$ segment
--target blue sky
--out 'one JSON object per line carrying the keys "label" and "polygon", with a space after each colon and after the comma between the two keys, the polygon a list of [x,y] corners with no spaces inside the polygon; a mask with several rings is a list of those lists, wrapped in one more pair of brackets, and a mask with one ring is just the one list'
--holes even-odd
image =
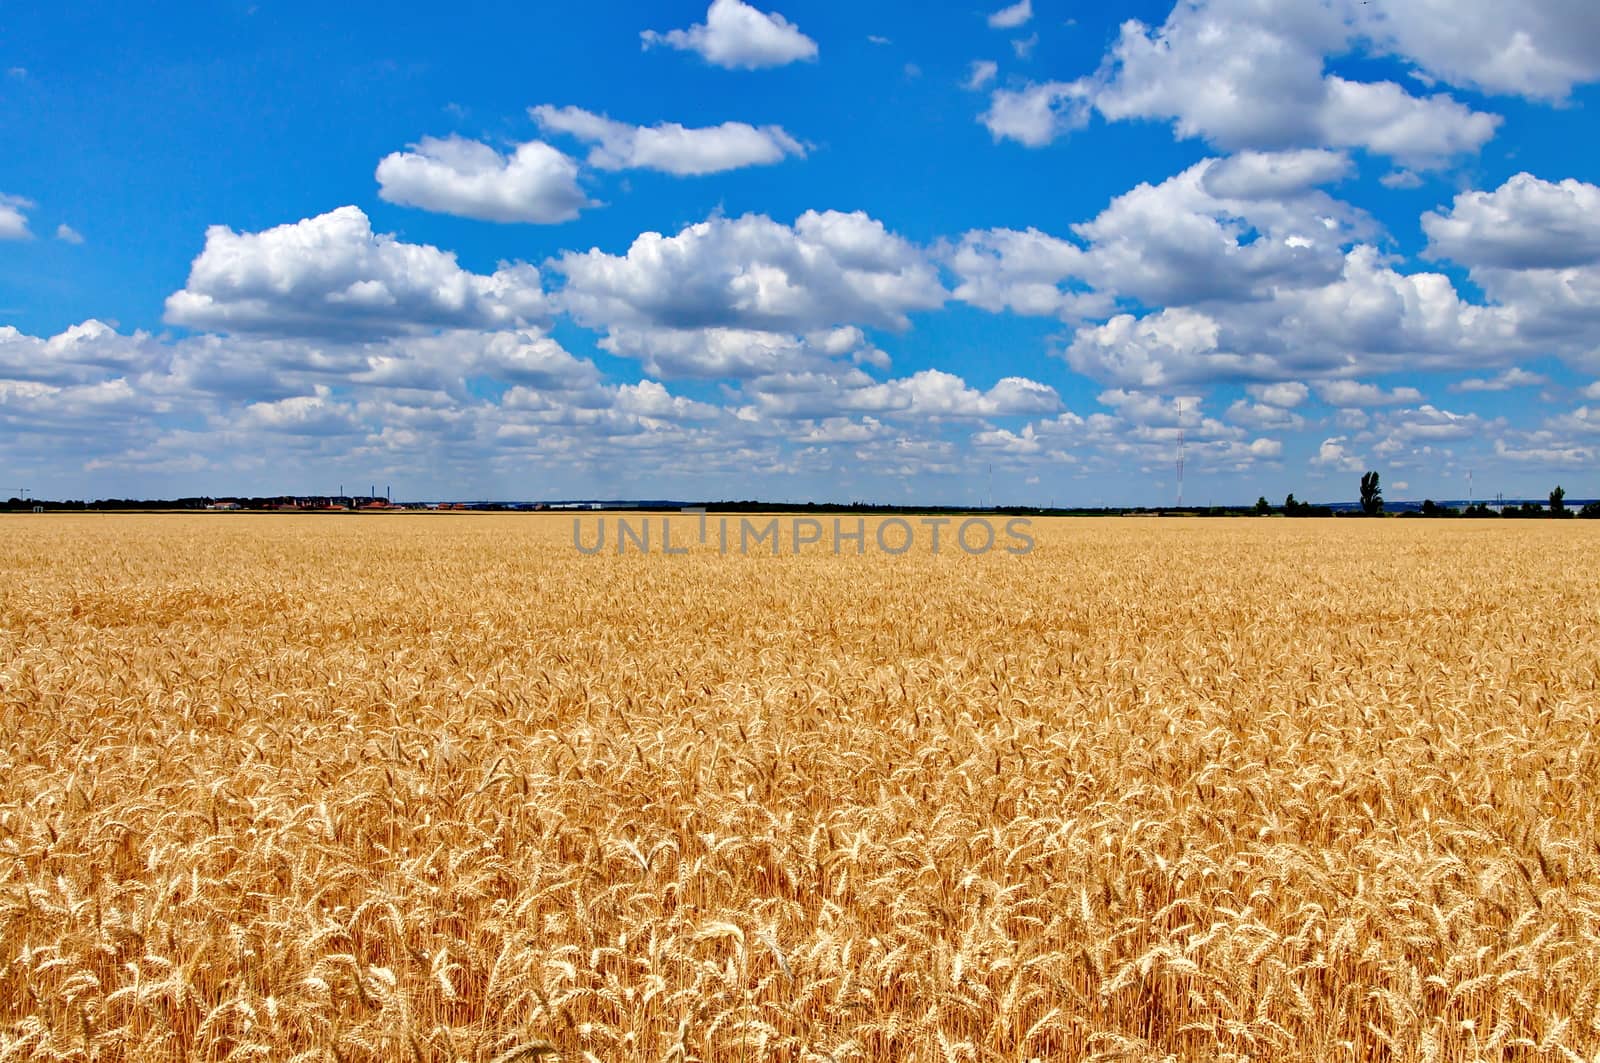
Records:
{"label": "blue sky", "polygon": [[0,5],[0,476],[48,497],[304,492],[377,482],[405,497],[677,496],[966,503],[997,502],[1152,505],[1172,501],[1181,425],[1189,502],[1351,498],[1361,470],[1378,468],[1396,499],[1479,494],[1600,496],[1600,179],[1593,112],[1600,95],[1600,8],[1573,0],[1203,0],[1101,8],[1052,0],[972,6],[718,2],[437,8],[230,2],[166,6],[157,19],[111,4]]}

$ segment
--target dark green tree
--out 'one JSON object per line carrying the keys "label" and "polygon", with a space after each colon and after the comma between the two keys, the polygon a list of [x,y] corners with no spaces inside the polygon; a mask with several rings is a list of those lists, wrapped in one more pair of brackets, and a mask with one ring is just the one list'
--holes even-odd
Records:
{"label": "dark green tree", "polygon": [[1382,513],[1384,505],[1381,490],[1379,473],[1375,471],[1368,471],[1361,477],[1360,492],[1360,503],[1363,513],[1368,516],[1375,516]]}
{"label": "dark green tree", "polygon": [[1255,506],[1255,513],[1262,516],[1269,515],[1272,508],[1264,496],[1260,496]]}
{"label": "dark green tree", "polygon": [[1559,518],[1566,515],[1565,490],[1558,484],[1549,494],[1549,500],[1551,516]]}

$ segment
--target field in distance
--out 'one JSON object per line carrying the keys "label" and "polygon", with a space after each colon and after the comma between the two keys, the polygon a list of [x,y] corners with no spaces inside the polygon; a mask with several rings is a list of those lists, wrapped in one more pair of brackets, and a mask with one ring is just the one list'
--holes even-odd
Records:
{"label": "field in distance", "polygon": [[[25,515],[0,519],[0,1060],[581,1060],[978,1061],[1112,1059],[1591,1061],[1600,1047],[1600,522],[1033,520],[1031,553],[833,551],[828,541],[791,553],[578,553],[570,515],[349,518]],[[691,543],[695,517],[680,516],[673,541]]]}

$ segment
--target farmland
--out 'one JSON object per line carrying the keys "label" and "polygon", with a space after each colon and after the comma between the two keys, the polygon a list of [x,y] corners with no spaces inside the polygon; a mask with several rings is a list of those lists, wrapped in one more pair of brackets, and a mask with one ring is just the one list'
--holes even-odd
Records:
{"label": "farmland", "polygon": [[0,1059],[99,1060],[1064,1060],[1593,1060],[1600,1052],[1600,531],[1593,522],[1040,520],[1032,553],[835,553],[824,544],[781,556],[578,554],[569,516],[31,516],[0,519]]}

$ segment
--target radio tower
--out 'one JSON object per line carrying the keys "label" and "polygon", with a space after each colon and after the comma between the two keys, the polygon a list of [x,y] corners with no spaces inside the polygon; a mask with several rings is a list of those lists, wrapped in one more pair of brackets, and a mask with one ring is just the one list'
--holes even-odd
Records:
{"label": "radio tower", "polygon": [[1180,510],[1183,506],[1184,441],[1183,412],[1183,404],[1180,397],[1177,402],[1178,422],[1178,446],[1176,466],[1177,476],[1177,505]]}

